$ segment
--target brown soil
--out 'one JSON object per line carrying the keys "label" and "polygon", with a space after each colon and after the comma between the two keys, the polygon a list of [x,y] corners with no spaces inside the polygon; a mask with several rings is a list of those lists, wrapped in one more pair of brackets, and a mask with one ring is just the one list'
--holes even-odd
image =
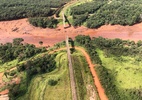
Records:
{"label": "brown soil", "polygon": [[[65,35],[63,31],[63,26],[61,25],[57,27],[59,28],[54,29],[45,28],[47,29],[37,28],[33,26],[28,23],[27,19],[19,19],[21,20],[5,21],[1,21],[0,24],[0,43],[12,42],[12,39],[17,38],[24,38],[25,42],[29,43],[34,44],[37,46],[41,46],[39,45],[39,41],[43,41],[43,46],[51,45],[49,46],[51,46],[55,44],[64,40],[65,40]],[[67,29],[66,28],[66,32],[69,36],[70,37],[74,38],[76,36],[80,34],[89,35],[92,37],[96,37],[100,36],[108,38],[117,38],[134,40],[135,41],[142,40],[142,23],[131,26],[125,26],[115,25],[113,26],[109,25],[105,25],[97,29],[89,29],[83,26],[77,28],[71,27]]]}

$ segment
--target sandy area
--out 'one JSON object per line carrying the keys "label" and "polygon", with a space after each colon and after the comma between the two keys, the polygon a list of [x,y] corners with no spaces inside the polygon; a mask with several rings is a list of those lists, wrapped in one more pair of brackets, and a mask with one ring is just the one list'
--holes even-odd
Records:
{"label": "sandy area", "polygon": [[[39,41],[43,41],[43,45],[45,46],[49,45],[51,46],[61,41],[65,40],[65,35],[63,31],[63,26],[61,25],[57,27],[59,28],[54,29],[45,28],[47,29],[37,28],[29,24],[26,18],[24,19],[9,21],[1,21],[0,24],[0,43],[12,42],[12,39],[15,38],[24,38],[25,42],[34,44],[38,46],[39,46]],[[76,28],[72,27],[66,29],[66,34],[67,32],[69,36],[73,38],[79,34],[89,35],[92,37],[96,37],[100,36],[108,38],[117,38],[134,40],[135,41],[142,40],[142,23],[131,26],[125,26],[115,25],[113,26],[109,25],[105,25],[97,29],[89,29],[83,26],[81,27]]]}

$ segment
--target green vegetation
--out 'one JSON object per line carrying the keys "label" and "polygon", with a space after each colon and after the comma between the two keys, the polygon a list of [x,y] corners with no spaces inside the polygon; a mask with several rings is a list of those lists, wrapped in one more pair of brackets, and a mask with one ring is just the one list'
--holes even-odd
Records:
{"label": "green vegetation", "polygon": [[67,17],[68,15],[68,19],[73,26],[77,26],[84,25],[88,27],[89,28],[97,28],[103,25],[108,24],[115,25],[113,24],[128,25],[132,25],[138,23],[142,21],[142,5],[141,7],[142,1],[140,0],[85,0],[73,1],[63,8],[63,5],[72,0],[44,0],[40,1],[38,0],[34,0],[34,2],[30,0],[26,0],[22,1],[23,0],[17,1],[12,0],[10,1],[0,0],[0,20],[10,20],[22,18],[30,18],[29,20],[31,24],[37,27],[41,27],[45,28],[47,27],[51,28],[55,28],[59,21],[61,20],[57,21],[56,19],[52,18],[54,14],[62,16],[61,15],[63,11]]}
{"label": "green vegetation", "polygon": [[13,60],[5,63],[1,63],[0,66],[0,72],[3,72],[10,69],[14,67],[18,64],[18,60],[16,59],[17,60]]}
{"label": "green vegetation", "polygon": [[[8,0],[0,0],[0,21],[5,20],[11,20],[23,18],[31,18],[29,19],[30,23],[31,24],[37,27],[41,27],[45,28],[47,27],[51,28],[55,28],[58,22],[53,18],[46,18],[48,17],[54,16],[52,15],[55,14],[57,9],[59,8],[63,5],[70,1],[71,0],[17,0],[19,1],[12,0],[6,1]],[[43,18],[44,16],[45,18]]]}
{"label": "green vegetation", "polygon": [[[11,86],[10,84],[3,88],[9,88],[9,94],[10,100],[37,100],[41,99],[48,100],[52,99],[53,100],[70,100],[72,99],[71,94],[70,82],[69,75],[67,55],[66,51],[61,51],[55,52],[53,55],[47,53],[49,52],[43,52],[45,53],[39,52],[38,56],[37,54],[33,55],[29,58],[23,59],[23,61],[18,61],[18,59],[6,62],[5,64],[13,66],[15,64],[16,67],[12,69],[9,68],[9,70],[6,69],[4,74],[3,79],[6,82],[11,82],[11,80],[17,77],[21,78],[20,79],[20,84],[11,83]],[[75,74],[75,78],[77,86],[78,99],[81,100],[86,100],[90,98],[90,97],[94,97],[98,98],[96,93],[95,90],[96,90],[94,85],[92,76],[89,69],[88,65],[85,59],[79,51],[74,50],[72,53],[73,63]],[[21,44],[21,39],[15,39],[16,42],[13,42],[12,45],[23,46],[25,45]],[[65,44],[65,42],[63,42],[58,44],[54,46],[58,48],[59,48]],[[70,37],[69,42],[70,42],[72,47],[74,47],[74,43],[72,39]]]}
{"label": "green vegetation", "polygon": [[36,54],[41,53],[46,51],[46,49],[44,48],[36,48],[34,45],[30,44],[24,44],[21,42],[25,41],[21,38],[17,38],[13,40],[13,43],[0,44],[0,61],[1,61],[0,63],[3,63],[14,60],[14,59],[18,59],[18,61],[22,61],[23,60],[31,57],[35,55]]}
{"label": "green vegetation", "polygon": [[141,77],[142,67],[141,58],[142,50],[141,52],[142,45],[142,41],[140,41],[136,43],[134,41],[130,41],[118,39],[112,39],[114,40],[109,39],[105,39],[100,37],[98,38],[92,38],[92,39],[88,36],[84,36],[80,35],[75,38],[76,44],[80,45],[86,48],[86,49],[90,55],[91,58],[94,63],[97,64],[95,68],[100,78],[100,80],[102,84],[109,99],[110,100],[141,100],[142,98],[142,92]]}
{"label": "green vegetation", "polygon": [[136,59],[134,56],[133,58],[128,56],[114,57],[116,56],[112,57],[106,57],[103,51],[98,50],[99,55],[101,60],[102,60],[102,64],[114,78],[113,77],[113,81],[116,86],[116,88],[120,89],[119,93],[120,95],[124,95],[127,97],[123,98],[122,99],[128,98],[126,99],[128,100],[140,100],[142,97],[139,95],[142,93],[141,90],[142,84],[141,86],[142,76],[141,78],[142,74],[142,67],[139,66],[142,66],[142,62],[136,61]]}
{"label": "green vegetation", "polygon": [[[52,71],[56,68],[54,59],[56,55],[50,55],[45,51],[48,51],[44,48],[36,48],[35,45],[28,44],[24,44],[21,42],[25,41],[21,38],[15,38],[12,43],[1,44],[0,47],[1,49],[0,54],[1,58],[0,56],[1,63],[0,61],[1,68],[0,72],[4,72],[3,81],[7,83],[6,84],[3,88],[0,89],[2,90],[5,88],[9,88],[9,96],[11,100],[14,100],[20,97],[26,93],[28,89],[31,79],[36,75],[42,74],[44,73],[48,73]],[[15,84],[15,82],[11,80],[16,79],[14,78],[19,78],[21,79],[20,84]],[[55,82],[54,83],[55,85]]]}
{"label": "green vegetation", "polygon": [[72,24],[75,26],[84,24],[84,22],[86,26],[90,28],[96,28],[106,24],[110,24],[115,25],[113,24],[128,25],[132,25],[138,23],[142,21],[142,15],[141,17],[142,11],[142,5],[141,7],[142,1],[140,0],[94,0],[92,1],[87,3],[83,3],[78,5],[76,3],[76,6],[72,6],[69,13],[67,14],[72,16],[73,20]]}
{"label": "green vegetation", "polygon": [[21,83],[17,85],[14,84],[12,87],[10,87],[9,97],[13,100],[14,100],[25,94],[28,90],[30,83],[31,79],[36,75],[39,74],[48,73],[52,71],[56,68],[55,64],[57,63],[54,61],[55,55],[44,54],[46,55],[41,55],[41,57],[39,58],[34,58],[27,61],[26,63],[21,66],[17,66],[17,70],[20,72],[23,72],[23,70],[25,74],[24,75],[23,74],[24,78],[22,78]]}
{"label": "green vegetation", "polygon": [[[66,52],[62,51],[58,52],[56,52],[55,56],[56,55],[55,59],[56,63],[56,70],[55,68],[52,72],[41,74],[39,74],[34,76],[29,84],[28,90],[25,95],[24,95],[20,97],[16,99],[18,100],[26,100],[24,99],[33,100],[37,100],[41,99],[48,100],[58,100],[56,99],[61,100],[71,100],[71,96],[70,83],[67,64],[67,57]],[[57,84],[54,84],[55,83]]]}
{"label": "green vegetation", "polygon": [[35,18],[29,18],[29,23],[33,25],[33,26],[45,28],[47,27],[50,28],[55,28],[58,22],[56,19],[52,18],[41,17],[37,17]]}
{"label": "green vegetation", "polygon": [[[0,20],[10,20],[22,18],[33,17],[46,17],[52,15],[57,8],[61,6],[65,3],[71,0],[17,0],[19,1],[11,0],[0,0]],[[54,8],[55,8],[55,9],[51,9]]]}
{"label": "green vegetation", "polygon": [[98,98],[97,95],[96,89],[94,85],[93,77],[92,76],[88,65],[85,58],[84,57],[81,52],[77,51],[75,51],[72,55],[72,60],[75,78],[77,90],[77,94],[78,100],[89,100],[90,97],[94,97],[98,100],[99,100],[99,96]]}

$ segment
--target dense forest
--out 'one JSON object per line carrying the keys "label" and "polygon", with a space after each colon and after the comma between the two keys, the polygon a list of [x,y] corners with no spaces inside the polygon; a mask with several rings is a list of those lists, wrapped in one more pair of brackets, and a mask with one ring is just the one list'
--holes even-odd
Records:
{"label": "dense forest", "polygon": [[12,0],[0,0],[0,20],[10,20],[22,18],[33,17],[47,17],[53,14],[56,9],[64,4],[70,0],[16,0],[18,1]]}
{"label": "dense forest", "polygon": [[[19,1],[11,0],[0,0],[0,21],[7,20],[11,20],[23,18],[31,18],[29,19],[30,23],[31,24],[37,27],[41,27],[45,28],[47,27],[51,28],[55,28],[57,24],[57,20],[56,20],[53,18],[47,18],[50,17],[55,13],[56,13],[56,10],[69,1],[71,0],[17,0]],[[43,18],[44,17],[46,18]],[[50,23],[47,23],[48,22]]]}
{"label": "dense forest", "polygon": [[[121,63],[126,61],[123,61],[122,56],[128,57],[128,56],[136,60],[133,61],[138,63],[141,62],[142,56],[141,57],[142,51],[142,41],[139,41],[136,43],[133,41],[117,39],[106,39],[101,37],[97,38],[92,38],[92,39],[88,36],[80,35],[75,38],[75,44],[78,45],[82,46],[86,49],[90,56],[93,62],[93,63],[98,65],[98,67],[95,67],[95,69],[97,72],[100,78],[100,80],[102,84],[105,89],[107,95],[109,99],[110,100],[141,100],[142,98],[142,92],[141,87],[137,88],[129,89],[125,89],[119,88],[116,85],[114,80],[116,76],[112,75],[109,69],[108,69],[102,64],[103,60],[101,60],[99,55],[97,51],[99,49],[103,51],[105,56],[105,57],[109,57],[111,58],[113,57],[118,60],[117,61]],[[139,66],[139,73],[141,72],[141,68]],[[112,62],[107,62],[110,63]],[[120,66],[123,67],[125,66]],[[129,69],[124,69],[127,70]],[[117,69],[117,66],[116,67]],[[134,71],[134,68],[133,69]],[[137,68],[136,69],[137,71]]]}
{"label": "dense forest", "polygon": [[[128,25],[132,25],[136,23],[138,23],[142,21],[142,15],[141,17],[142,11],[142,5],[141,7],[142,1],[140,0],[106,0],[94,0],[91,2],[85,3],[75,6],[72,7],[70,13],[73,17],[73,23],[71,23],[75,26],[80,25],[84,23],[87,27],[92,28],[97,28],[103,25],[108,24],[115,25],[113,24]],[[86,12],[89,15],[87,16],[86,17]]]}
{"label": "dense forest", "polygon": [[12,43],[0,44],[0,61],[1,61],[0,63],[4,63],[8,61],[15,60],[13,59],[18,59],[20,61],[25,60],[23,59],[29,58],[36,54],[43,52],[47,51],[46,50],[46,48],[36,48],[35,45],[29,44],[25,44],[21,43],[25,40],[21,38],[16,38],[15,40],[14,38]]}

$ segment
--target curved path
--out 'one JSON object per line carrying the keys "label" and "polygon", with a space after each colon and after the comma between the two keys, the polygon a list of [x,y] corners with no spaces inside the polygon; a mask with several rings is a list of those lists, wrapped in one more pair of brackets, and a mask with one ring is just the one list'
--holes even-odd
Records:
{"label": "curved path", "polygon": [[[99,96],[101,100],[108,100],[108,99],[105,93],[104,89],[101,84],[98,76],[95,70],[94,69],[94,65],[91,60],[89,55],[88,54],[84,49],[79,47],[76,47],[74,48],[82,52],[85,57],[87,62],[88,62],[90,69],[91,72],[94,78],[92,79],[94,79],[94,83],[97,89]],[[66,48],[62,48],[52,51],[51,53],[62,50],[65,50],[67,48],[65,47]]]}

